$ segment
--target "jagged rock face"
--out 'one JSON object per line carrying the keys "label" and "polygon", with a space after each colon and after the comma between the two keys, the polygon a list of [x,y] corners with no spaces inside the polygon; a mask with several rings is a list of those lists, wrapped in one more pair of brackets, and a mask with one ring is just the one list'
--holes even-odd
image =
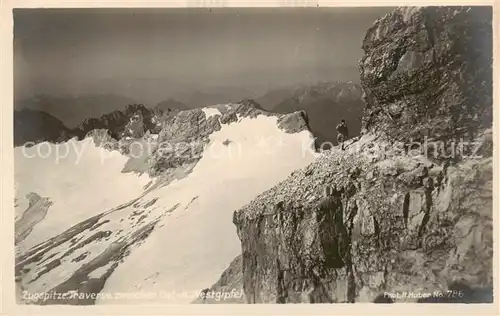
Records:
{"label": "jagged rock face", "polygon": [[145,133],[146,131],[145,129],[144,118],[141,112],[135,112],[130,118],[128,123],[126,124],[125,129],[123,133],[123,136],[127,137],[138,138],[142,137]]}
{"label": "jagged rock face", "polygon": [[[362,138],[360,150],[344,154],[329,153],[305,169],[296,172],[285,181],[260,196],[250,204],[235,213],[234,218],[242,244],[243,272],[243,286],[248,303],[289,303],[370,302],[385,292],[418,292],[422,293],[445,292],[452,282],[459,282],[479,292],[486,291],[486,297],[479,297],[471,292],[460,299],[471,301],[492,301],[492,158],[467,161],[452,167],[436,165],[421,157],[400,156],[381,159],[366,155],[373,139]],[[329,186],[334,189],[331,197],[322,197],[322,189]]]}
{"label": "jagged rock face", "polygon": [[93,118],[87,119],[83,122],[75,129],[75,133],[81,138],[86,137],[89,132],[95,129],[107,129],[112,137],[118,140],[124,137],[139,138],[143,136],[146,131],[157,132],[162,128],[160,123],[162,115],[169,115],[172,111],[155,109],[149,109],[142,105],[133,104],[126,107],[125,111],[116,111],[106,114],[99,118]]}
{"label": "jagged rock face", "polygon": [[74,136],[70,129],[69,129],[58,119],[42,111],[27,109],[23,109],[18,111],[14,111],[14,147],[24,145],[28,142],[38,143],[43,141],[56,142],[64,141]]}
{"label": "jagged rock face", "polygon": [[370,131],[385,131],[387,135],[398,140],[409,139],[421,139],[425,136],[437,139],[474,135],[476,130],[491,126],[492,122],[492,7],[437,7],[415,8],[400,8],[380,19],[368,31],[363,43],[364,55],[360,62],[361,81],[364,91],[367,104],[363,118],[363,129]]}

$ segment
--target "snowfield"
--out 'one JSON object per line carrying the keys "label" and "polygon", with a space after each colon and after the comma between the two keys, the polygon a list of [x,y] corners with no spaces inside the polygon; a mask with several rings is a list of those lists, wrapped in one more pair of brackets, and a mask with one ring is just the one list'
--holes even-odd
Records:
{"label": "snowfield", "polygon": [[[17,245],[19,255],[15,269],[20,271],[22,288],[31,292],[82,290],[105,293],[111,296],[101,296],[94,303],[101,304],[188,303],[194,300],[201,290],[212,285],[228,265],[241,251],[236,229],[232,223],[233,212],[251,201],[259,194],[285,179],[292,171],[306,166],[315,160],[316,155],[310,147],[312,136],[308,131],[290,134],[278,128],[277,117],[260,115],[256,118],[240,118],[238,122],[222,125],[222,129],[210,135],[210,142],[204,149],[203,156],[188,175],[165,186],[158,186],[144,192],[144,186],[152,180],[147,176],[121,172],[128,158],[116,152],[101,162],[101,149],[94,146],[92,139],[80,141],[71,140],[76,148],[84,147],[78,164],[73,163],[78,157],[76,152],[58,163],[49,158],[26,158],[20,148],[16,148],[16,196],[20,201],[27,193],[34,192],[53,201],[44,219],[35,225],[31,233]],[[27,204],[19,202],[16,212],[19,219]],[[26,150],[31,157],[40,144]],[[207,116],[221,115],[208,110]],[[141,292],[155,295],[132,295]],[[43,241],[34,249],[29,249]]]}

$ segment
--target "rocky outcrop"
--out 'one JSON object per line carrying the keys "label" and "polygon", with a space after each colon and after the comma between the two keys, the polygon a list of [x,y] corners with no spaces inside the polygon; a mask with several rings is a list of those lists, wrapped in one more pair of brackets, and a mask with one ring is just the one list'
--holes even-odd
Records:
{"label": "rocky outcrop", "polygon": [[361,80],[367,104],[363,118],[363,128],[368,131],[381,132],[394,139],[422,139],[427,136],[438,140],[465,137],[474,137],[477,131],[491,126],[492,122],[492,7],[447,7],[401,8],[380,19],[368,30],[362,46],[365,53],[360,62]]}
{"label": "rocky outcrop", "polygon": [[[363,119],[364,132],[361,138],[349,144],[346,151],[332,150],[324,153],[311,166],[295,172],[287,179],[236,212],[233,219],[242,245],[242,283],[247,303],[308,303],[413,301],[420,302],[493,302],[492,218],[491,85],[491,8],[475,7],[430,7],[426,8],[400,8],[377,21],[367,33],[363,46],[365,54],[361,61],[361,77],[367,103]],[[474,146],[465,157],[463,148],[433,149],[433,158],[412,145],[424,136],[447,143],[465,135]]]}
{"label": "rocky outcrop", "polygon": [[82,139],[90,135],[93,130],[107,130],[109,135],[115,140],[119,140],[123,138],[140,138],[145,135],[147,131],[154,133],[158,133],[162,128],[162,123],[168,121],[168,117],[176,114],[179,110],[167,109],[162,110],[146,108],[143,104],[132,104],[127,106],[124,110],[119,110],[103,115],[98,118],[90,118],[86,119],[74,129],[69,129],[60,121],[54,117],[44,112],[35,110],[25,109],[14,112],[14,146],[21,146],[28,142],[38,143],[45,141],[54,143],[59,142],[64,142],[74,137]]}
{"label": "rocky outcrop", "polygon": [[[110,210],[106,211],[77,224],[60,234],[42,242],[16,258],[15,272],[17,284],[21,291],[46,275],[51,273],[69,263],[82,263],[74,269],[70,268],[55,276],[58,285],[47,291],[27,291],[33,294],[23,303],[28,304],[51,305],[49,304],[92,305],[98,297],[106,294],[99,294],[108,278],[117,267],[130,253],[133,248],[141,244],[151,233],[159,221],[177,208],[178,204],[170,209],[163,210],[159,216],[149,217],[144,215],[151,211],[151,202],[143,204],[139,198]],[[111,229],[118,217],[122,228],[119,230]],[[64,297],[53,293],[68,293]],[[92,252],[99,249],[96,254]]]}
{"label": "rocky outcrop", "polygon": [[89,132],[95,129],[106,129],[114,139],[119,140],[124,137],[139,138],[143,136],[148,130],[154,133],[162,129],[161,122],[166,119],[162,117],[172,115],[172,113],[177,113],[177,111],[168,109],[166,110],[153,109],[147,108],[141,104],[130,104],[122,111],[115,111],[104,115],[99,118],[89,118],[84,121],[74,130],[80,139],[85,138]]}

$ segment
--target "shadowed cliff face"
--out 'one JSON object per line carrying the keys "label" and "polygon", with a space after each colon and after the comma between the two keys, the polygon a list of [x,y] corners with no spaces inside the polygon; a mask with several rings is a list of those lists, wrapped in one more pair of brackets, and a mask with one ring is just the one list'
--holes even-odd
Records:
{"label": "shadowed cliff face", "polygon": [[[235,213],[233,218],[242,246],[242,284],[247,303],[293,303],[445,301],[450,302],[492,302],[492,188],[491,117],[492,113],[491,76],[491,9],[478,7],[431,7],[427,8],[401,8],[377,21],[368,32],[363,44],[365,55],[360,62],[362,83],[367,103],[363,119],[364,134],[344,151],[336,149],[325,153],[307,168],[295,172],[287,179],[264,193]],[[446,142],[463,135],[474,141],[474,148],[467,151],[451,148],[433,151],[434,159],[426,154],[409,150],[407,144],[426,136]],[[405,292],[414,294],[406,297],[380,297]],[[456,290],[460,297],[447,298],[447,290]],[[332,187],[332,194],[326,197],[322,194],[325,187]]]}

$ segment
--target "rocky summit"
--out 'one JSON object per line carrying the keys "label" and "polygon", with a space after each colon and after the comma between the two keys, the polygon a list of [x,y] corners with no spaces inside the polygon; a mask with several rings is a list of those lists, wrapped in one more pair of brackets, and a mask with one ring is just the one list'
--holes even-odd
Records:
{"label": "rocky summit", "polygon": [[[236,280],[241,280],[245,295],[238,302],[254,303],[429,302],[493,302],[492,161],[491,145],[492,83],[491,8],[471,7],[426,7],[422,8],[400,8],[376,21],[367,32],[363,45],[365,54],[360,61],[360,72],[366,105],[363,116],[363,134],[349,143],[345,151],[335,150],[325,152],[312,164],[296,172],[234,213],[233,221],[236,226],[243,250],[213,289],[222,288]],[[461,137],[466,140],[460,147],[455,141]],[[461,295],[446,295],[455,291]]]}

